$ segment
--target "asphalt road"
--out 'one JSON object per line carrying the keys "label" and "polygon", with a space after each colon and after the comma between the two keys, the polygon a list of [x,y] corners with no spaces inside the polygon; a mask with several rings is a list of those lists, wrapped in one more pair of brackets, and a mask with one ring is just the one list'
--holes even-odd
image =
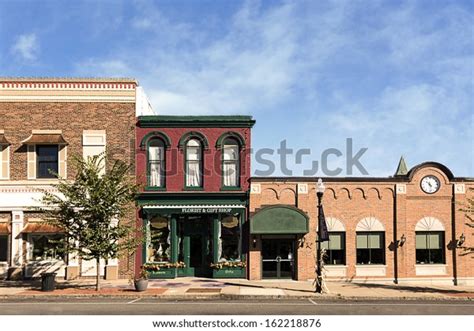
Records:
{"label": "asphalt road", "polygon": [[0,315],[131,315],[256,315],[370,315],[416,315],[420,314],[433,315],[474,315],[474,301],[452,301],[394,300],[358,301],[301,299],[297,300],[284,299],[264,300],[231,300],[171,301],[149,298],[136,299],[114,298],[63,298],[19,299],[0,299]]}

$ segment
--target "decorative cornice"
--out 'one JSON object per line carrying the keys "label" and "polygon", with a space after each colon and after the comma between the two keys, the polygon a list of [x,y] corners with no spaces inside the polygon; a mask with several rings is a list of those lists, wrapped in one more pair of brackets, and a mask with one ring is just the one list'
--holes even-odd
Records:
{"label": "decorative cornice", "polygon": [[234,128],[242,128],[246,127],[251,128],[255,124],[255,120],[250,116],[230,115],[208,116],[177,116],[159,115],[157,116],[138,116],[138,122],[139,126],[145,128],[156,128],[179,127],[197,128],[204,127]]}

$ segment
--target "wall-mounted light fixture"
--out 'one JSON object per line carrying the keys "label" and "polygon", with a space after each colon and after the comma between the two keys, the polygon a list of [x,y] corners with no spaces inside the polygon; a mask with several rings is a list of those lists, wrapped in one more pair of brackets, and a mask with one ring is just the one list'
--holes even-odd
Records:
{"label": "wall-mounted light fixture", "polygon": [[463,232],[460,237],[457,241],[457,246],[459,247],[463,245],[466,239],[465,235],[464,234]]}
{"label": "wall-mounted light fixture", "polygon": [[298,244],[301,249],[304,245],[305,241],[305,236],[303,236],[298,239]]}
{"label": "wall-mounted light fixture", "polygon": [[402,247],[405,243],[407,241],[407,237],[405,237],[405,234],[402,234],[402,238],[401,236],[400,240],[397,240],[397,247]]}
{"label": "wall-mounted light fixture", "polygon": [[257,246],[257,240],[255,236],[253,236],[252,239],[253,248],[256,248]]}

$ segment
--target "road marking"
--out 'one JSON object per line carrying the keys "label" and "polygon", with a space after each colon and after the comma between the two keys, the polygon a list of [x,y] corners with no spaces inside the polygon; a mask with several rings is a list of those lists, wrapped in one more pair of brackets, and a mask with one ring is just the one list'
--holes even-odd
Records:
{"label": "road marking", "polygon": [[142,299],[143,298],[139,298],[135,299],[131,301],[127,302],[127,304],[132,304]]}
{"label": "road marking", "polygon": [[312,304],[317,305],[319,305],[317,303],[310,298],[308,299]]}

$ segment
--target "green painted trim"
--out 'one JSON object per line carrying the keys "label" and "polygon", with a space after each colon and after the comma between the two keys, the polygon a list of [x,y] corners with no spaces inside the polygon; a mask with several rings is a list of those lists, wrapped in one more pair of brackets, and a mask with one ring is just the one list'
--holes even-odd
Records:
{"label": "green painted trim", "polygon": [[158,187],[150,186],[146,186],[145,189],[147,191],[166,191],[166,187]]}
{"label": "green painted trim", "polygon": [[224,142],[226,138],[232,138],[236,139],[239,143],[240,148],[244,148],[246,145],[245,140],[240,133],[232,131],[228,131],[224,133],[217,139],[216,146],[217,149],[221,149]]}
{"label": "green painted trim", "polygon": [[206,136],[200,132],[196,131],[188,131],[182,135],[179,141],[178,146],[179,148],[184,150],[186,145],[189,140],[193,138],[197,138],[201,143],[203,149],[208,149],[209,145],[208,140]]}
{"label": "green painted trim", "polygon": [[274,205],[262,209],[253,216],[250,223],[250,234],[301,234],[309,232],[309,219],[308,215],[296,207],[287,205]]}
{"label": "green painted trim", "polygon": [[240,186],[236,187],[230,187],[224,186],[219,189],[222,191],[240,191],[243,189]]}
{"label": "green painted trim", "polygon": [[180,127],[210,127],[229,128],[246,127],[250,128],[253,127],[256,121],[250,116],[244,116],[240,115],[232,116],[178,116],[157,115],[153,116],[138,116],[138,122],[139,126],[145,128],[157,128]]}
{"label": "green painted trim", "polygon": [[248,196],[247,192],[215,192],[215,194],[204,192],[195,191],[183,192],[170,192],[155,191],[151,192],[145,192],[138,195],[137,199],[137,203],[139,206],[148,205],[171,205],[175,206],[195,204],[210,205],[228,204],[231,205],[239,204],[244,206],[248,206]]}
{"label": "green painted trim", "polygon": [[157,131],[154,131],[147,133],[142,139],[140,143],[140,148],[143,150],[145,146],[149,145],[148,144],[148,141],[155,138],[160,139],[163,141],[166,148],[167,149],[172,146],[171,145],[171,140],[167,134],[163,132]]}
{"label": "green painted trim", "polygon": [[204,191],[204,189],[201,185],[201,187],[188,186],[185,186],[183,190],[186,191]]}
{"label": "green painted trim", "polygon": [[222,268],[224,269],[217,270],[213,270],[213,278],[245,278],[246,273],[246,269],[244,268]]}
{"label": "green painted trim", "polygon": [[168,268],[166,269],[162,269],[158,271],[149,271],[148,274],[150,279],[172,279],[176,278],[176,272],[177,274],[176,268]]}

